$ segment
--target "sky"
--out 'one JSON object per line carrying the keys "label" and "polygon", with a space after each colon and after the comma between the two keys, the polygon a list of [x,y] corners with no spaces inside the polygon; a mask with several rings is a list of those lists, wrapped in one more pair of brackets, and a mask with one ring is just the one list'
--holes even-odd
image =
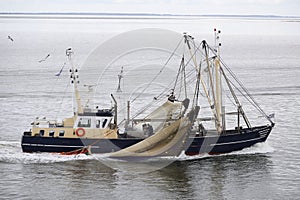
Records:
{"label": "sky", "polygon": [[234,15],[270,15],[293,16],[300,16],[300,0],[0,0],[0,12],[81,12],[122,13],[146,13],[169,14],[193,14],[206,15],[211,14]]}

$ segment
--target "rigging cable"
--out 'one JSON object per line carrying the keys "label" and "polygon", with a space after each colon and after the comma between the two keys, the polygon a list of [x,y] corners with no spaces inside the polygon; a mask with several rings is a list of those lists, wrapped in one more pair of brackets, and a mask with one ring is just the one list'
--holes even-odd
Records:
{"label": "rigging cable", "polygon": [[[229,68],[221,57],[219,57],[221,63],[222,63],[225,68],[229,73],[242,89],[244,91],[242,91],[230,80],[229,80],[234,87],[247,99],[249,103],[251,103],[264,117],[273,124],[274,123],[270,118],[263,110],[258,103],[250,93],[249,91],[237,77],[231,69]],[[210,46],[208,46],[212,51],[216,56],[216,54],[215,53]]]}
{"label": "rigging cable", "polygon": [[131,102],[133,102],[143,94],[150,86],[162,72],[167,65],[171,59],[175,54],[175,53],[179,47],[183,39],[182,37],[181,39],[172,53],[167,60],[163,66],[160,70],[147,85],[142,91],[141,93],[134,98]]}

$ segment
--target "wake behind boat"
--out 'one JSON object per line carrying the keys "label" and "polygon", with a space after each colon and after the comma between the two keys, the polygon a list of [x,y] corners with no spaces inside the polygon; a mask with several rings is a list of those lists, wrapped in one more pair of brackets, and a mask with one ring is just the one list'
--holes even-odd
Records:
{"label": "wake behind boat", "polygon": [[[64,154],[91,153],[110,153],[110,157],[126,157],[131,156],[145,157],[160,156],[177,156],[183,151],[188,155],[195,155],[203,153],[215,154],[226,153],[243,149],[266,140],[274,125],[271,117],[264,112],[248,91],[237,78],[220,56],[219,32],[215,31],[215,45],[211,46],[205,41],[198,43],[191,36],[184,34],[181,40],[185,49],[176,74],[170,78],[170,82],[173,86],[167,89],[157,96],[141,110],[145,111],[150,103],[159,99],[165,99],[161,105],[144,117],[140,118],[139,112],[130,118],[130,111],[131,103],[129,98],[127,119],[118,122],[118,103],[113,94],[111,97],[114,103],[113,107],[108,109],[88,108],[83,106],[78,88],[79,82],[78,70],[72,65],[72,50],[68,49],[66,53],[71,67],[71,81],[73,85],[76,104],[74,115],[59,122],[57,120],[37,119],[32,123],[32,127],[29,131],[25,131],[22,137],[22,152],[55,152]],[[250,105],[257,109],[258,113],[266,118],[270,122],[260,125],[252,125],[253,113],[247,114],[241,102],[240,96],[248,101],[247,107]],[[232,104],[230,108],[225,107],[225,97]],[[120,87],[120,81],[123,75],[118,74],[119,81],[118,92],[122,91]],[[169,60],[175,55],[171,53]],[[255,124],[262,120],[254,120]],[[126,66],[121,72],[126,71]]]}

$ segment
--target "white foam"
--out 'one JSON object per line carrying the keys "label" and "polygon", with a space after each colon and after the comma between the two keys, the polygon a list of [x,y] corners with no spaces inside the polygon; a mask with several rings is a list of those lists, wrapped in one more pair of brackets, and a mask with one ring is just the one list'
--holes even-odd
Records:
{"label": "white foam", "polygon": [[171,157],[175,160],[181,161],[196,160],[202,159],[210,157],[221,156],[233,155],[237,155],[256,154],[262,154],[271,153],[275,151],[276,150],[267,143],[269,142],[265,142],[263,143],[258,143],[248,148],[238,151],[236,151],[229,153],[214,155],[210,155],[206,153],[192,156],[185,155],[183,151],[180,155],[181,156],[175,157]]}
{"label": "white foam", "polygon": [[48,153],[27,153],[17,152],[19,153],[0,154],[0,162],[17,163],[31,164],[40,163],[50,163],[65,162],[75,160],[87,160],[92,158],[88,156],[83,154],[77,155],[63,155]]}
{"label": "white foam", "polygon": [[235,155],[252,154],[262,154],[271,153],[275,151],[275,149],[269,145],[267,141],[263,143],[258,143],[248,148],[246,148],[240,151],[237,151],[229,153],[227,153],[231,155]]}
{"label": "white foam", "polygon": [[93,159],[93,157],[84,154],[74,155],[63,155],[52,153],[23,153],[20,146],[20,142],[10,141],[0,141],[0,145],[2,150],[0,153],[0,162],[15,163],[33,164],[36,163],[48,163],[65,162],[75,160],[84,160]]}
{"label": "white foam", "polygon": [[177,160],[180,161],[185,161],[196,160],[206,158],[212,156],[206,153],[196,155],[190,156],[186,155],[184,152],[180,154]]}
{"label": "white foam", "polygon": [[[97,160],[105,163],[126,162],[126,160],[122,160],[112,159],[108,157],[108,154],[99,154],[87,155],[83,154],[75,155],[63,155],[52,153],[23,153],[20,146],[20,142],[16,141],[0,141],[0,146],[2,150],[0,153],[0,162],[17,163],[31,164],[32,163],[47,163],[66,162],[76,160]],[[149,162],[166,161],[170,162],[179,161],[199,160],[200,159],[217,156],[237,155],[254,154],[264,154],[274,152],[274,148],[269,145],[267,141],[263,143],[258,143],[251,147],[247,148],[240,151],[231,152],[231,153],[217,155],[201,154],[193,156],[188,156],[183,152],[178,156],[159,157],[154,159],[150,159]]]}

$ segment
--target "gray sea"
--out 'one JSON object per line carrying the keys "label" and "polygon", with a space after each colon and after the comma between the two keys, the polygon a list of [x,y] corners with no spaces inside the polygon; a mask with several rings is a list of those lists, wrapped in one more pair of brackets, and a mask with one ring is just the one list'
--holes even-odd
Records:
{"label": "gray sea", "polygon": [[[300,18],[244,18],[232,17],[156,18],[152,17],[142,18],[83,18],[9,18],[1,16],[0,21],[0,114],[0,199],[7,199],[300,199],[300,82]],[[71,88],[66,85],[69,76],[66,68],[59,79],[54,75],[59,72],[65,61],[65,51],[69,46],[74,49],[74,62],[79,68],[86,62],[93,51],[105,41],[120,33],[145,28],[167,29],[181,33],[186,32],[201,40],[213,41],[213,28],[221,29],[222,57],[257,100],[267,113],[275,113],[276,126],[266,142],[238,152],[214,156],[206,155],[176,159],[167,167],[146,173],[138,173],[134,164],[128,163],[127,170],[116,167],[112,168],[98,161],[93,155],[65,156],[46,153],[34,154],[22,153],[20,145],[22,133],[30,128],[30,123],[38,116],[59,118],[72,116]],[[119,67],[111,77],[116,85]],[[8,39],[9,35],[13,40]]]}

